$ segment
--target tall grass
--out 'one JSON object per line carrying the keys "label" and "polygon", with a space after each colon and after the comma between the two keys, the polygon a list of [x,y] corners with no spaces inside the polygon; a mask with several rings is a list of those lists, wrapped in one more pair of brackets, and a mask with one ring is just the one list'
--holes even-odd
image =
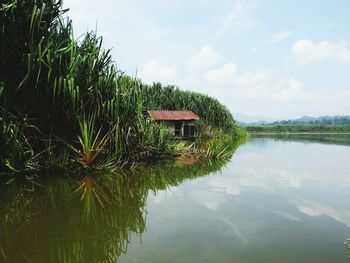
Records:
{"label": "tall grass", "polygon": [[[40,135],[29,134],[29,139],[35,137],[33,144],[25,143],[25,137],[22,144],[30,147],[34,155],[43,148],[42,141],[50,138],[57,137],[72,144],[78,133],[80,149],[74,148],[77,155],[76,161],[88,167],[96,167],[95,163],[101,154],[127,159],[131,156],[144,148],[141,133],[145,131],[145,122],[142,116],[142,100],[139,81],[122,75],[117,69],[110,55],[110,50],[102,50],[102,38],[98,37],[93,33],[88,33],[76,42],[73,37],[72,21],[62,18],[61,1],[17,1],[13,0],[1,5],[1,28],[0,51],[1,56],[0,87],[0,97],[3,113],[11,112],[16,120],[22,120],[30,116],[41,131]],[[22,155],[28,152],[23,150],[16,155],[10,154],[21,163]],[[92,121],[83,118],[90,115],[94,116]],[[148,151],[157,146],[151,145]],[[5,127],[3,133],[7,135]],[[22,136],[21,133],[13,136]],[[148,138],[147,144],[151,143]],[[54,145],[50,150],[55,149]]]}
{"label": "tall grass", "polygon": [[210,125],[214,128],[222,129],[226,132],[234,132],[237,126],[232,115],[228,109],[216,99],[206,95],[190,91],[184,91],[174,86],[169,85],[165,86],[160,83],[154,83],[150,85],[143,84],[142,91],[144,99],[144,110],[153,109],[176,110],[190,110],[199,115],[201,119],[202,124]]}
{"label": "tall grass", "polygon": [[10,114],[6,113],[2,110],[0,110],[0,154],[1,158],[0,165],[0,171],[6,172],[17,173],[23,172],[34,171],[39,169],[38,158],[41,153],[35,153],[32,144],[34,143],[31,139],[30,134],[35,134],[39,133],[36,127],[29,124],[27,120],[18,120]]}
{"label": "tall grass", "polygon": [[[90,31],[76,41],[73,36],[72,20],[63,17],[62,2],[58,0],[31,0],[25,1],[9,0],[0,5],[0,82],[1,136],[2,140],[0,165],[2,170],[22,171],[48,169],[52,159],[52,166],[64,166],[72,163],[68,160],[73,159],[73,165],[78,163],[85,167],[93,168],[110,167],[113,162],[125,163],[130,161],[137,162],[148,159],[174,155],[174,142],[166,128],[145,120],[142,112],[146,109],[185,109],[192,110],[201,116],[206,123],[227,132],[235,132],[236,125],[229,111],[215,99],[192,92],[183,92],[172,87],[162,87],[159,83],[149,86],[142,84],[140,80],[123,75],[117,68],[109,51],[102,48],[102,38]],[[74,156],[67,149],[66,144],[72,145]]]}

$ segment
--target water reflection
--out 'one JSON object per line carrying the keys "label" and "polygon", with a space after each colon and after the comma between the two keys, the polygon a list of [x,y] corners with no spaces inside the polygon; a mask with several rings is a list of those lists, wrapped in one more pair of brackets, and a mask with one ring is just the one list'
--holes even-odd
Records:
{"label": "water reflection", "polygon": [[341,209],[337,209],[325,204],[312,200],[311,200],[304,198],[295,198],[289,201],[295,205],[300,212],[309,216],[314,217],[323,216],[327,216],[339,222],[344,224],[349,227],[350,227],[350,208],[346,209]]}
{"label": "water reflection", "polygon": [[185,180],[196,178],[220,170],[224,164],[219,162],[211,163],[192,162],[188,164],[181,162],[159,165],[140,171],[130,171],[126,173],[86,175],[80,178],[51,178],[45,181],[22,182],[20,186],[18,184],[2,187],[0,195],[0,262],[116,262],[119,255],[126,252],[131,233],[139,235],[145,231],[146,221],[146,201],[149,190],[156,191],[181,184]]}
{"label": "water reflection", "polygon": [[[117,177],[109,181],[114,183],[113,187],[103,187],[96,182],[88,175],[78,186],[69,180],[56,179],[44,187],[35,187],[35,192],[28,192],[24,189],[16,193],[4,204],[5,209],[2,209],[1,240],[2,261],[11,262],[115,262],[115,258],[126,250],[130,230],[141,234],[145,228],[145,223],[143,210],[145,197],[141,191],[134,191],[132,187],[120,187],[114,191],[114,186],[119,185],[120,181]],[[79,192],[80,197],[76,196],[76,188]],[[105,202],[108,197],[111,202]]]}
{"label": "water reflection", "polygon": [[[147,231],[143,236],[142,244],[133,239],[127,254],[121,257],[121,262],[163,262],[170,258],[170,262],[343,262],[347,259],[343,243],[350,234],[350,207],[348,201],[350,197],[350,147],[346,144],[332,144],[321,142],[317,139],[311,141],[273,138],[252,138],[249,142],[239,148],[231,161],[219,173],[189,181],[167,191],[158,192],[156,196],[148,199],[148,210]],[[335,137],[335,142],[339,143],[339,138]]]}
{"label": "water reflection", "polygon": [[87,175],[80,177],[62,177],[5,186],[0,189],[0,262],[201,262],[344,262],[346,258],[346,249],[342,243],[350,236],[350,207],[348,201],[350,197],[350,146],[345,143],[339,144],[340,139],[336,136],[334,144],[318,140],[267,138],[254,138],[239,148],[229,163],[204,163],[188,160],[145,167],[140,171],[121,172],[112,175],[104,174]]}
{"label": "water reflection", "polygon": [[279,141],[299,142],[310,143],[315,143],[315,142],[324,144],[343,145],[350,145],[350,135],[348,134],[324,134],[320,133],[322,134],[278,134],[252,135],[252,138],[259,138],[266,139],[259,142],[262,144],[267,141],[266,140],[268,137],[270,140]]}

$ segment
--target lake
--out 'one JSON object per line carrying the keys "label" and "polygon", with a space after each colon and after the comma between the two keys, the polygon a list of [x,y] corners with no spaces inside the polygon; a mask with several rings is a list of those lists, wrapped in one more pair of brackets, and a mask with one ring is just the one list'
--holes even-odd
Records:
{"label": "lake", "polygon": [[350,136],[294,136],[253,137],[239,147],[228,162],[201,163],[188,160],[145,168],[141,171],[121,172],[116,175],[88,175],[72,177],[55,177],[17,181],[1,187],[0,262],[202,262],[349,262],[348,255],[344,242],[350,235]]}

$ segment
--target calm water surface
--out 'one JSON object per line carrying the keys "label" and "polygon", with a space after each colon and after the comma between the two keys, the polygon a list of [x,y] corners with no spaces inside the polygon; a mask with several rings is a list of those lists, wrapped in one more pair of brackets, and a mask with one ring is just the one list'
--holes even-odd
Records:
{"label": "calm water surface", "polygon": [[60,178],[32,184],[25,183],[7,186],[1,193],[1,210],[0,261],[7,262],[349,262],[346,248],[343,244],[350,235],[350,145],[348,137],[309,137],[252,138],[238,148],[230,161],[225,164],[168,164],[145,171],[113,177],[102,175],[98,177],[87,176],[81,179]]}
{"label": "calm water surface", "polygon": [[239,147],[231,161],[220,171],[150,195],[147,202],[147,230],[142,237],[142,244],[137,238],[133,238],[127,254],[121,257],[121,262],[348,262],[343,243],[350,235],[350,147],[345,145],[322,144],[325,140],[314,138],[316,142],[301,137],[288,140],[269,138],[254,138]]}

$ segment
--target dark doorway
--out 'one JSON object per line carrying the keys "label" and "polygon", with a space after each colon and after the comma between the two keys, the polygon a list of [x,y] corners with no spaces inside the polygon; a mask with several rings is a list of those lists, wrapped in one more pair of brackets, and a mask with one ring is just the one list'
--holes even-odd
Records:
{"label": "dark doorway", "polygon": [[175,125],[175,136],[181,136],[181,132],[182,124],[181,122],[176,122]]}
{"label": "dark doorway", "polygon": [[182,135],[186,138],[190,137],[190,126],[186,124],[184,126],[184,135]]}
{"label": "dark doorway", "polygon": [[189,125],[185,124],[184,127],[184,133],[183,137],[188,138],[193,138],[195,134],[195,129],[194,125]]}
{"label": "dark doorway", "polygon": [[195,128],[193,125],[188,127],[190,127],[190,137],[194,137],[195,135]]}

